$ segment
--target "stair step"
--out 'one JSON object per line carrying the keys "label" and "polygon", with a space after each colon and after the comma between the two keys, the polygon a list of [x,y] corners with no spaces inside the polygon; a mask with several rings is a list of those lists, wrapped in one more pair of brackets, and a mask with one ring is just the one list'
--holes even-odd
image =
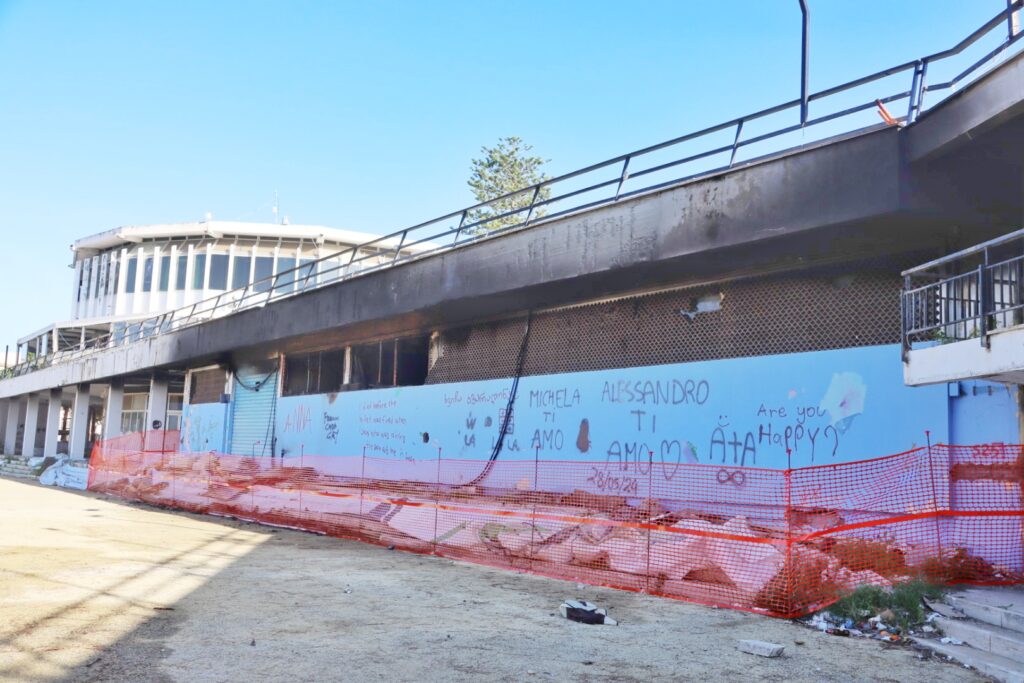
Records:
{"label": "stair step", "polygon": [[966,645],[943,644],[938,640],[913,637],[916,643],[937,653],[953,659],[1003,683],[1024,683],[1024,666],[1018,662],[1002,656],[976,649]]}
{"label": "stair step", "polygon": [[944,599],[946,603],[962,610],[966,616],[988,624],[1019,632],[1024,634],[1024,593],[1014,589],[968,589],[961,592],[949,593]]}
{"label": "stair step", "polygon": [[941,628],[946,635],[966,643],[974,648],[1002,656],[1024,664],[1024,634],[989,624],[969,620],[938,617],[934,623]]}

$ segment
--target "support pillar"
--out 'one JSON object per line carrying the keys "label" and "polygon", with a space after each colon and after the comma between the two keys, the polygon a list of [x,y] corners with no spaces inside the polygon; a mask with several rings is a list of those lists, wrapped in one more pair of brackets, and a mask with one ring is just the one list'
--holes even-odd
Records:
{"label": "support pillar", "polygon": [[51,389],[48,398],[48,406],[46,414],[45,432],[43,454],[44,457],[56,457],[59,438],[61,407],[63,392],[61,388]]}
{"label": "support pillar", "polygon": [[151,377],[148,405],[147,420],[145,428],[147,430],[164,429],[165,427],[168,398],[168,382],[166,378]]}
{"label": "support pillar", "polygon": [[13,397],[7,400],[7,417],[4,434],[3,453],[9,455],[14,455],[16,447],[17,433],[20,417],[21,401],[20,397]]}
{"label": "support pillar", "polygon": [[37,432],[39,408],[39,397],[35,394],[28,394],[27,406],[22,443],[22,456],[28,458],[34,456],[35,444]]}
{"label": "support pillar", "polygon": [[71,416],[71,421],[69,445],[69,454],[71,458],[77,458],[81,459],[86,457],[86,446],[89,428],[88,419],[90,391],[89,383],[76,386]]}
{"label": "support pillar", "polygon": [[112,380],[109,386],[104,413],[103,438],[104,440],[113,438],[121,435],[121,429],[123,402],[123,383],[119,380]]}

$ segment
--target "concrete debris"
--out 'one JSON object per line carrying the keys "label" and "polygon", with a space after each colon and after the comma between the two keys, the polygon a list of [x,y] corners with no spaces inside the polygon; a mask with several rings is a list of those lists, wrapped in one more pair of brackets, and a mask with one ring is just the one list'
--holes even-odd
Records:
{"label": "concrete debris", "polygon": [[586,601],[572,600],[567,600],[559,606],[559,612],[563,618],[585,624],[594,624],[617,625],[617,621],[607,615],[607,609],[599,608],[594,604]]}
{"label": "concrete debris", "polygon": [[740,640],[737,644],[738,649],[743,652],[764,657],[773,658],[781,656],[785,649],[783,645],[757,640]]}
{"label": "concrete debris", "polygon": [[949,645],[963,645],[964,641],[955,638],[949,637],[944,637],[940,639],[941,643]]}

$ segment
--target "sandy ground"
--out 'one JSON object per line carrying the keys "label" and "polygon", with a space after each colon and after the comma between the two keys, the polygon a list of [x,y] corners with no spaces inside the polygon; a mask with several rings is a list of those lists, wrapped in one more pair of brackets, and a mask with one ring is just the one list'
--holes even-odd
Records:
{"label": "sandy ground", "polygon": [[[786,621],[519,574],[303,533],[126,504],[112,499],[0,478],[0,681],[26,681],[462,681],[951,681],[982,680],[956,665],[915,659],[913,651],[817,633]],[[558,618],[557,605],[568,597],[581,597],[610,608],[620,626],[586,626]],[[734,643],[744,637],[786,644],[786,656],[771,660],[736,652]]]}

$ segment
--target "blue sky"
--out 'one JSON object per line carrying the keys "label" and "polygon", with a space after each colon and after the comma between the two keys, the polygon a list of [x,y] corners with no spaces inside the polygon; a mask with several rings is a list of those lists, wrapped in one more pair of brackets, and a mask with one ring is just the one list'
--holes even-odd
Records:
{"label": "blue sky", "polygon": [[[518,135],[534,145],[556,174],[798,96],[800,15],[797,0],[670,1],[362,2],[342,0],[315,2],[144,2],[0,0],[0,200],[5,248],[0,253],[4,297],[0,301],[0,346],[70,313],[70,244],[75,238],[121,225],[201,219],[207,211],[219,219],[269,220],[275,189],[290,220],[385,233],[472,202],[466,183],[470,159],[499,136]],[[1004,0],[809,0],[812,13],[811,87],[816,90],[949,46],[1004,7]]]}

